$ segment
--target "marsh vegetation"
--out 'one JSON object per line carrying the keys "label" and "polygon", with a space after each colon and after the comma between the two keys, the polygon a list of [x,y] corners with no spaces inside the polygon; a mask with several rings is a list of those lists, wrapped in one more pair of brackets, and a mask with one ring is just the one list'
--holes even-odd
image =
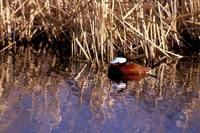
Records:
{"label": "marsh vegetation", "polygon": [[[43,48],[41,43],[48,45],[54,49],[58,47],[67,47],[71,53],[70,56],[77,58],[86,59],[91,61],[100,65],[100,61],[110,61],[119,51],[132,58],[147,58],[147,64],[160,59],[164,56],[175,59],[183,57],[183,55],[187,54],[187,56],[199,52],[200,24],[200,0],[186,0],[182,1],[176,0],[165,1],[161,0],[149,1],[132,1],[128,0],[120,1],[115,0],[111,1],[103,0],[96,1],[88,0],[81,1],[77,0],[73,1],[59,0],[49,1],[51,0],[20,0],[8,1],[0,0],[0,19],[1,23],[0,30],[0,42],[1,52],[7,49],[15,49],[19,45],[31,45],[35,44],[39,49]],[[54,44],[59,45],[54,48]]]}
{"label": "marsh vegetation", "polygon": [[[62,133],[66,132],[73,133],[114,132],[116,133],[137,131],[138,133],[149,132],[198,132],[200,119],[200,93],[200,57],[200,0],[138,0],[134,1],[130,0],[40,0],[0,0],[0,112],[0,132],[33,133]],[[113,86],[114,82],[107,78],[107,71],[109,63],[118,53],[125,55],[130,60],[148,66],[156,66],[153,70],[157,77],[146,76],[137,81],[131,81],[126,83],[125,89],[119,91]]]}

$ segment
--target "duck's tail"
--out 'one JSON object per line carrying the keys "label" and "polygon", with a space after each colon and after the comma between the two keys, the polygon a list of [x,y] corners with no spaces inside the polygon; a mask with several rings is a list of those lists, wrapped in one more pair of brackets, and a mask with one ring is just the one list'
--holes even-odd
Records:
{"label": "duck's tail", "polygon": [[157,67],[161,65],[159,64],[166,63],[166,57],[164,57],[160,59],[157,63],[152,65],[151,68],[152,69],[156,68]]}
{"label": "duck's tail", "polygon": [[159,67],[162,63],[166,63],[166,57],[164,57],[161,59],[155,64],[150,67],[151,69],[148,73],[148,75],[152,77],[157,78],[157,73],[156,73],[152,70],[156,70],[153,68],[155,68]]}

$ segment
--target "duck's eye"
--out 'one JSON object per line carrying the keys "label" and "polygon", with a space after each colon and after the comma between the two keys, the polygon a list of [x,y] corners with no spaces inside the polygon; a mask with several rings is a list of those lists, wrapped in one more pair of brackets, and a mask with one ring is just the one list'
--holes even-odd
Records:
{"label": "duck's eye", "polygon": [[113,61],[111,61],[111,64],[120,63],[124,63],[128,60],[126,58],[122,57],[116,57],[116,59],[115,57]]}

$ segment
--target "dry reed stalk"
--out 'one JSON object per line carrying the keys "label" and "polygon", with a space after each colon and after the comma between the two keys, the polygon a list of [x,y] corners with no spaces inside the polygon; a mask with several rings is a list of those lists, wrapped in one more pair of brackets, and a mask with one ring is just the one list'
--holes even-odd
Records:
{"label": "dry reed stalk", "polygon": [[120,51],[127,55],[129,54],[135,58],[139,55],[144,54],[148,60],[149,64],[153,60],[159,59],[160,57],[165,56],[173,58],[181,58],[182,56],[173,51],[173,44],[177,45],[177,47],[181,47],[184,45],[182,37],[182,33],[186,31],[193,38],[200,38],[199,28],[200,14],[200,2],[197,0],[192,0],[177,1],[179,0],[163,1],[159,0],[150,2],[140,1],[136,2],[112,0],[113,1],[105,0],[98,0],[94,1],[90,0],[85,0],[81,1],[77,0],[73,1],[61,0],[50,1],[36,0],[6,1],[0,0],[0,21],[2,21],[2,25],[0,27],[1,47],[6,48],[4,41],[5,39],[17,41],[16,38],[18,33],[19,39],[25,38],[29,40],[37,34],[38,30],[46,34],[50,41],[54,40],[51,38],[60,38],[61,32],[65,38],[69,38],[65,32],[69,32],[70,38],[72,38],[71,44],[72,56],[78,58],[78,57],[85,58],[100,65],[102,64],[101,62],[112,60],[116,53],[116,51]]}

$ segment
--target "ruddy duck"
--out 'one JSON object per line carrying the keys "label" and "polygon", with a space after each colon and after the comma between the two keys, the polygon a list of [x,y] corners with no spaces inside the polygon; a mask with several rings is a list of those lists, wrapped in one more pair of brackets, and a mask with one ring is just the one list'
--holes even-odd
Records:
{"label": "ruddy duck", "polygon": [[126,81],[135,80],[139,80],[143,77],[149,74],[149,73],[151,69],[152,68],[145,67],[141,65],[134,63],[127,63],[127,59],[123,57],[116,57],[116,59],[115,57],[113,61],[112,59],[110,66],[109,64],[108,72],[108,76],[111,80],[116,81]]}

